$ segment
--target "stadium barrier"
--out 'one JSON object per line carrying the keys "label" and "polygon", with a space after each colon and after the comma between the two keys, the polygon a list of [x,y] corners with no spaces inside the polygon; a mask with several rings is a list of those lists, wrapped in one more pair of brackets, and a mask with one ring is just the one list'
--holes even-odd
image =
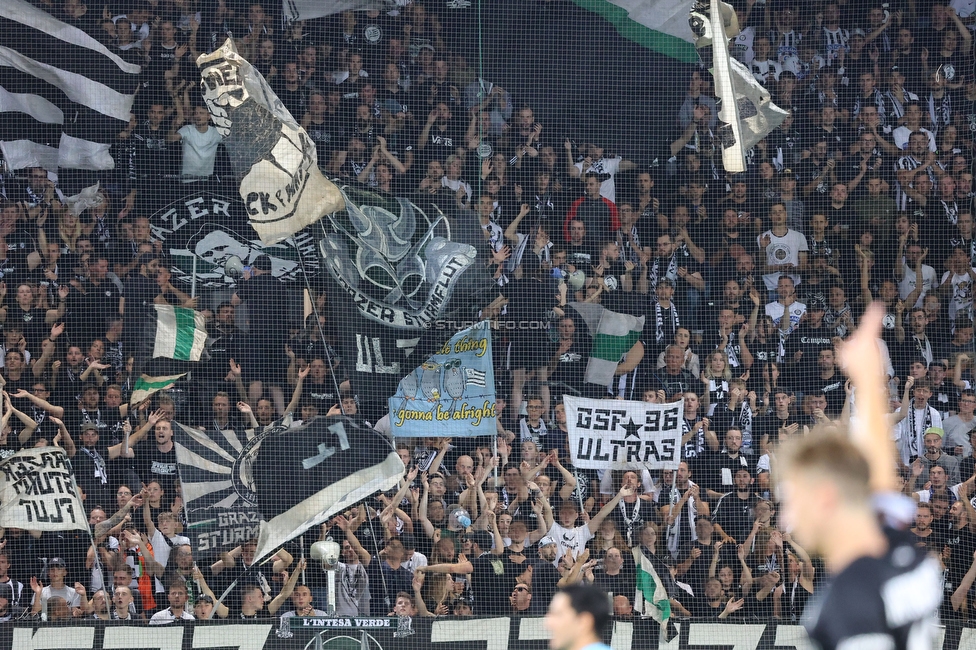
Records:
{"label": "stadium barrier", "polygon": [[[410,650],[423,648],[431,650],[548,650],[548,638],[542,617],[453,619],[411,618],[339,618],[332,619],[292,619],[291,626],[268,622],[212,622],[148,627],[97,621],[76,621],[69,625],[39,625],[30,621],[15,621],[0,627],[0,648],[15,650],[110,649],[147,650]],[[656,647],[662,650],[702,650],[706,648],[734,650],[807,650],[811,648],[801,627],[795,624],[743,622],[680,621],[676,623],[678,634],[666,642],[660,642],[660,627],[649,618],[630,621],[615,621],[610,635],[605,639],[614,650],[643,650]],[[933,650],[976,650],[976,629],[957,622],[944,627]]]}

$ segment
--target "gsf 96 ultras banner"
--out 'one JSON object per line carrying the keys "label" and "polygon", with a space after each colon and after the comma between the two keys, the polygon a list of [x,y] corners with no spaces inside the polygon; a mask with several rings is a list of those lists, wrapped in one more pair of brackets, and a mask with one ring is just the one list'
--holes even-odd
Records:
{"label": "gsf 96 ultras banner", "polygon": [[618,470],[639,469],[676,469],[680,459],[681,424],[683,416],[683,402],[660,404],[633,401],[590,399],[565,395],[564,400],[569,431],[571,457],[574,465],[581,468]]}

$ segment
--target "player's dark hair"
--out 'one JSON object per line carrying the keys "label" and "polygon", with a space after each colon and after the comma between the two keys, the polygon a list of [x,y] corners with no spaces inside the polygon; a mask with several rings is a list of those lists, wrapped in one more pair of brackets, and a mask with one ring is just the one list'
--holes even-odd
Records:
{"label": "player's dark hair", "polygon": [[610,623],[612,613],[606,592],[599,588],[592,585],[576,584],[564,588],[560,591],[569,598],[572,609],[579,614],[588,613],[594,618],[594,632],[600,637]]}

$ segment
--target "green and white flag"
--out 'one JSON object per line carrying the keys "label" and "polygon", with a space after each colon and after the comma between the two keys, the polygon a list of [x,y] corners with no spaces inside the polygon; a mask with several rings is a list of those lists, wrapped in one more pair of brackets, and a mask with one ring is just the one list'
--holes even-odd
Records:
{"label": "green and white flag", "polygon": [[182,373],[177,375],[157,376],[152,376],[143,373],[134,385],[130,399],[130,405],[135,405],[142,402],[156,392],[167,389],[174,385],[177,381],[188,373]]}
{"label": "green and white flag", "polygon": [[614,25],[620,35],[646,48],[654,50],[672,58],[688,63],[694,63],[699,60],[694,43],[695,36],[689,25],[689,15],[694,5],[693,0],[573,0],[574,4],[584,9],[598,14]]}
{"label": "green and white flag", "polygon": [[633,547],[633,554],[637,571],[636,593],[634,603],[634,610],[646,617],[650,617],[659,623],[664,623],[670,618],[671,614],[670,600],[665,587],[653,565],[652,561],[643,554],[639,547]]}
{"label": "green and white flag", "polygon": [[207,334],[204,315],[192,309],[160,305],[155,305],[157,316],[157,325],[153,353],[153,358],[162,357],[186,361],[200,361],[207,338]]}
{"label": "green and white flag", "polygon": [[697,49],[712,45],[711,55],[704,58],[714,78],[716,94],[722,99],[718,133],[723,143],[723,164],[725,171],[732,173],[745,172],[745,153],[786,119],[787,112],[772,103],[769,92],[758,83],[747,67],[731,57],[728,51],[728,40],[739,34],[739,26],[732,6],[721,0],[697,3],[692,0],[572,0],[576,5],[600,15],[614,25],[618,33],[642,46],[686,63],[700,62]]}
{"label": "green and white flag", "polygon": [[598,304],[577,302],[568,303],[583,319],[593,340],[591,351],[584,378],[585,382],[606,386],[612,381],[619,362],[625,353],[629,351],[639,339],[643,330],[645,318],[611,311]]}

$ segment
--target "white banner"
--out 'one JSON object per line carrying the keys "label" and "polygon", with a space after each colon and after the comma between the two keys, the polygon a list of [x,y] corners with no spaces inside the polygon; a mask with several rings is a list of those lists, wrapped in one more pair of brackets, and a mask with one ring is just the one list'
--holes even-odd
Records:
{"label": "white banner", "polygon": [[680,460],[681,423],[683,416],[683,401],[663,405],[633,401],[582,398],[565,395],[564,402],[569,430],[570,448],[573,465],[580,468],[620,470],[635,469],[676,469]]}
{"label": "white banner", "polygon": [[29,530],[51,531],[76,529],[90,530],[83,505],[76,488],[70,464],[64,450],[59,447],[26,448],[5,459],[0,465],[0,528],[12,527]]}
{"label": "white banner", "polygon": [[387,10],[396,8],[398,3],[393,0],[333,0],[326,2],[319,0],[283,0],[283,15],[286,21],[291,22],[302,20],[308,20],[349,11],[362,11],[372,9]]}

